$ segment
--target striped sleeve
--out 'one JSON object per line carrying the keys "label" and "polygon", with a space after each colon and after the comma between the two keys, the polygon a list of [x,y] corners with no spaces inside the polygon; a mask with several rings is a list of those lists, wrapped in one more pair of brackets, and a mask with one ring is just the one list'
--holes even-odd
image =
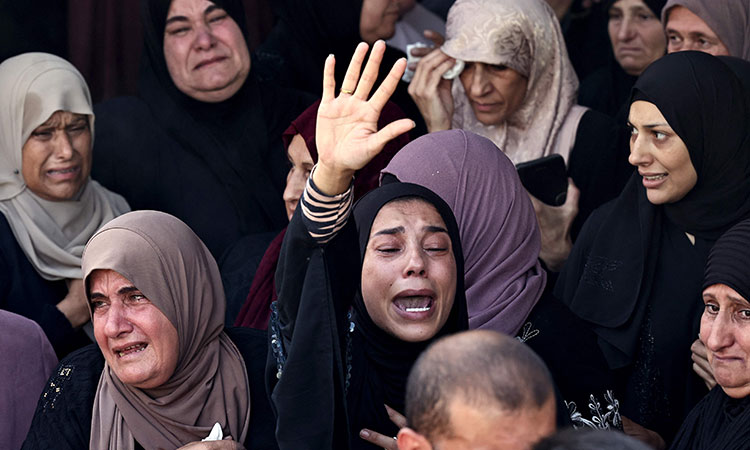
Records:
{"label": "striped sleeve", "polygon": [[329,196],[321,192],[319,188],[314,184],[311,173],[301,199],[302,215],[305,225],[312,238],[319,244],[324,244],[331,240],[344,226],[347,221],[352,208],[352,185],[343,193],[333,196]]}

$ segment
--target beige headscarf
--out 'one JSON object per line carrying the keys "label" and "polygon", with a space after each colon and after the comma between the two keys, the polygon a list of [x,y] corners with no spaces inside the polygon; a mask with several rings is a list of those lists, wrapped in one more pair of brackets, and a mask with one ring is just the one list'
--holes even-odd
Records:
{"label": "beige headscarf", "polygon": [[80,259],[85,243],[101,225],[130,209],[122,197],[107,190],[90,179],[74,200],[59,202],[47,201],[35,195],[27,188],[22,176],[22,148],[34,129],[49,119],[53,113],[60,110],[87,115],[93,138],[94,120],[89,91],[82,76],[70,63],[56,56],[43,53],[28,53],[7,59],[0,66],[0,211],[7,219],[18,243],[29,260],[43,278],[50,280],[69,278],[81,278]]}
{"label": "beige headscarf", "polygon": [[114,270],[132,282],[174,325],[179,337],[179,352],[176,370],[166,383],[155,389],[142,390],[122,383],[106,363],[100,379],[94,403],[90,441],[90,449],[134,449],[134,439],[147,448],[171,449],[205,438],[217,422],[222,426],[224,435],[242,443],[247,435],[250,413],[250,397],[246,368],[239,351],[223,331],[225,311],[225,297],[217,264],[205,246],[187,225],[171,215],[154,211],[136,211],[119,217],[110,222],[91,238],[84,251],[82,265],[86,287],[92,271],[99,269]]}
{"label": "beige headscarf", "polygon": [[441,50],[451,57],[465,61],[507,66],[528,78],[527,90],[522,105],[504,124],[489,126],[483,124],[476,119],[461,82],[457,77],[453,82],[454,114],[451,127],[474,132],[491,139],[515,164],[555,153],[561,154],[566,160],[574,143],[578,124],[586,109],[576,105],[578,79],[570,62],[558,21],[552,10],[544,0],[457,0],[449,11],[446,28],[446,40]]}

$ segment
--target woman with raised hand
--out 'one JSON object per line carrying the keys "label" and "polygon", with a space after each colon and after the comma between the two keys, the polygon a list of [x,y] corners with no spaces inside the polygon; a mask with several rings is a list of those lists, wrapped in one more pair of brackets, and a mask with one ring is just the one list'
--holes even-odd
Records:
{"label": "woman with raised hand", "polygon": [[44,331],[59,357],[91,342],[81,327],[90,320],[82,281],[81,256],[85,243],[104,223],[130,209],[122,197],[104,188],[90,178],[94,137],[94,118],[89,90],[84,79],[77,69],[64,59],[46,53],[26,53],[5,60],[0,67],[0,184],[0,307],[36,321]]}
{"label": "woman with raised hand", "polygon": [[318,115],[316,138],[319,160],[290,223],[282,248],[277,279],[279,297],[269,327],[274,355],[268,376],[272,386],[271,396],[278,418],[276,434],[281,449],[394,447],[398,427],[390,420],[391,408],[402,411],[407,374],[420,352],[436,337],[468,328],[463,282],[463,262],[457,225],[448,205],[428,189],[405,183],[393,183],[374,190],[357,203],[350,219],[352,175],[378,153],[387,141],[414,127],[409,119],[398,120],[377,131],[377,118],[405,68],[405,61],[399,60],[379,87],[370,95],[385,46],[377,41],[360,78],[359,74],[368,45],[359,44],[337,97],[335,91],[333,55],[326,60],[323,97]]}

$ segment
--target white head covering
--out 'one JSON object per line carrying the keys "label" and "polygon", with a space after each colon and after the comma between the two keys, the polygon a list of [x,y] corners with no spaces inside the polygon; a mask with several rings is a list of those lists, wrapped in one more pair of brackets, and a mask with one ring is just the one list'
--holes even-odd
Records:
{"label": "white head covering", "polygon": [[17,241],[29,260],[43,278],[50,280],[69,278],[82,278],[80,263],[84,245],[99,227],[113,218],[129,210],[127,203],[122,197],[107,190],[90,179],[74,200],[57,202],[43,200],[28,189],[22,175],[22,148],[34,129],[46,121],[56,110],[88,115],[93,140],[94,120],[89,91],[81,74],[68,62],[56,56],[43,53],[27,53],[5,60],[0,66],[0,212],[5,215]]}
{"label": "white head covering", "polygon": [[515,164],[555,153],[560,154],[566,159],[574,143],[578,124],[586,109],[576,105],[578,79],[570,62],[558,21],[552,10],[544,0],[457,0],[449,11],[446,30],[447,38],[442,48],[443,52],[456,59],[495,65],[505,65],[528,78],[526,95],[519,109],[503,124],[487,126],[477,120],[460,80],[454,79],[452,90],[455,105],[452,127],[474,132],[491,139]]}

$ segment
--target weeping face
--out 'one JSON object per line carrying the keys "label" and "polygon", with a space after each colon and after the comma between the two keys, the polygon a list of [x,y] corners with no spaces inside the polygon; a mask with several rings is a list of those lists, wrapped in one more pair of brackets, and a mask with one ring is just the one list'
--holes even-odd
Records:
{"label": "weeping face", "polygon": [[729,286],[722,284],[716,284],[705,289],[703,293],[703,299],[705,307],[701,320],[700,331],[700,339],[706,346],[708,360],[716,380],[727,395],[733,398],[743,398],[750,395],[750,302]]}
{"label": "weeping face", "polygon": [[396,338],[409,342],[425,341],[435,336],[446,322],[452,308],[456,291],[457,269],[451,240],[445,223],[434,206],[422,200],[411,199],[391,201],[381,209],[373,222],[363,261],[361,285],[363,299],[368,314],[376,325]]}
{"label": "weeping face", "polygon": [[631,130],[629,163],[637,167],[639,173],[642,177],[642,183],[646,190],[648,200],[655,205],[671,203],[681,200],[697,183],[697,174],[693,165],[686,145],[672,128],[656,106],[650,102],[642,101],[636,101],[631,104],[629,119],[629,123]]}
{"label": "weeping face", "polygon": [[468,62],[459,77],[477,120],[488,126],[503,124],[520,108],[526,95],[528,79],[515,70],[503,65],[492,65],[479,62]]}
{"label": "weeping face", "polygon": [[250,70],[251,61],[248,48],[242,32],[236,22],[220,7],[208,0],[172,0],[166,20],[164,35],[164,55],[169,73],[176,87],[185,94],[197,100],[207,102],[221,102],[233,96],[245,82]]}
{"label": "weeping face", "polygon": [[92,137],[88,116],[64,111],[57,111],[50,116],[48,120],[34,129],[22,148],[22,175],[29,190],[41,198],[51,201],[64,201],[73,199],[85,185],[90,174],[92,158]]}
{"label": "weeping face", "polygon": [[88,278],[92,316],[95,338],[110,369],[123,383],[137,388],[146,389],[156,388],[168,381],[176,369],[179,350],[179,340],[176,328],[162,312],[129,280],[114,270],[95,270]]}

